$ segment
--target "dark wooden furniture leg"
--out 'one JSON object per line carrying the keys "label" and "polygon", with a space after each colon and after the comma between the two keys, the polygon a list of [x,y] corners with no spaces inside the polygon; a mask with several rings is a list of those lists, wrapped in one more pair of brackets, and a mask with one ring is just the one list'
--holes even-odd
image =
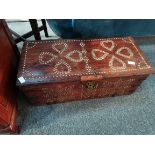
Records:
{"label": "dark wooden furniture leg", "polygon": [[15,42],[19,40],[23,41],[27,41],[26,40],[25,38],[21,36],[17,33],[11,29],[10,30],[10,31],[13,35],[17,37],[17,39],[15,39]]}
{"label": "dark wooden furniture leg", "polygon": [[35,40],[41,40],[40,32],[38,26],[37,20],[35,19],[29,19],[30,24],[35,38]]}
{"label": "dark wooden furniture leg", "polygon": [[37,40],[41,40],[40,31],[44,30],[45,36],[48,37],[49,37],[47,28],[46,24],[46,20],[45,19],[41,19],[42,23],[43,24],[39,27],[36,19],[29,19],[30,25],[32,29],[32,31],[26,33],[21,36],[12,30],[10,28],[11,33],[17,37],[15,40],[16,44],[20,42],[21,41],[25,41],[25,40],[33,35],[34,35],[36,41]]}
{"label": "dark wooden furniture leg", "polygon": [[45,19],[41,19],[44,31],[46,37],[49,37],[47,29],[46,20]]}

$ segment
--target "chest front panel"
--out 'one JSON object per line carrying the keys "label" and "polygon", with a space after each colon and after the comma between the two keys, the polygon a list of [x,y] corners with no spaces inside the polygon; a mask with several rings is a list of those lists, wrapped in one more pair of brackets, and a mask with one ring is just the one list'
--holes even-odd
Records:
{"label": "chest front panel", "polygon": [[132,77],[116,78],[100,80],[86,81],[81,82],[81,81],[72,82],[68,82],[53,84],[47,84],[35,85],[27,87],[23,87],[21,88],[28,97],[29,98],[31,102],[40,104],[57,103],[69,101],[85,99],[91,98],[104,97],[109,96],[122,95],[129,94],[134,91],[137,87],[146,77],[147,76],[135,76],[137,77]]}

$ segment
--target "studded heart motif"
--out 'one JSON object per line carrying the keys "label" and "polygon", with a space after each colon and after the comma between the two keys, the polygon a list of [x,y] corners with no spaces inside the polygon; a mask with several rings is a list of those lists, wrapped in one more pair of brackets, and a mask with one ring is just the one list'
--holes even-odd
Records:
{"label": "studded heart motif", "polygon": [[100,44],[102,47],[110,51],[112,51],[115,46],[115,43],[111,40],[103,40],[105,41],[101,41]]}
{"label": "studded heart motif", "polygon": [[[67,74],[71,72],[71,66],[63,60],[61,59],[55,66],[53,70],[55,72],[53,73],[60,74]],[[67,68],[67,71],[59,71],[58,68],[59,66],[63,65]]]}
{"label": "studded heart motif", "polygon": [[[126,63],[120,59],[116,57],[113,55],[110,60],[109,63],[110,68],[113,70],[119,70],[126,69]],[[118,63],[122,65],[120,66],[114,66],[114,61],[120,62]]]}
{"label": "studded heart motif", "polygon": [[[91,52],[94,59],[97,60],[103,60],[109,53],[106,52],[102,50],[98,49],[93,49]],[[97,56],[96,53],[97,52],[103,53],[102,54],[101,56]]]}
{"label": "studded heart motif", "polygon": [[[39,63],[42,64],[47,64],[51,62],[55,59],[57,58],[57,56],[49,52],[42,52],[39,56]],[[48,60],[44,60],[44,57],[47,57],[48,55]]]}
{"label": "studded heart motif", "polygon": [[[119,48],[116,52],[116,54],[126,58],[130,58],[134,55],[133,54],[132,50],[127,47],[123,47]],[[125,50],[130,54],[128,55],[121,53],[124,49]]]}
{"label": "studded heart motif", "polygon": [[[57,52],[60,54],[64,52],[68,47],[69,46],[65,43],[61,42],[62,43],[56,43],[52,44],[52,48]],[[60,48],[60,49],[59,50],[59,48]]]}
{"label": "studded heart motif", "polygon": [[[76,50],[69,52],[65,57],[71,61],[74,62],[81,62],[83,60],[82,55],[82,53],[80,51]],[[71,57],[75,54],[78,54],[78,58]]]}

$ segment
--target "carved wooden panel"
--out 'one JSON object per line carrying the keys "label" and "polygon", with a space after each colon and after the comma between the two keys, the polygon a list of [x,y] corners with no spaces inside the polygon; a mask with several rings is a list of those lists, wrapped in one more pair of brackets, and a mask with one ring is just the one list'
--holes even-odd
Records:
{"label": "carved wooden panel", "polygon": [[16,131],[15,116],[16,118],[16,89],[15,85],[17,70],[17,57],[16,53],[15,48],[12,41],[11,40],[8,28],[4,20],[0,20],[0,129],[1,127],[0,131]]}

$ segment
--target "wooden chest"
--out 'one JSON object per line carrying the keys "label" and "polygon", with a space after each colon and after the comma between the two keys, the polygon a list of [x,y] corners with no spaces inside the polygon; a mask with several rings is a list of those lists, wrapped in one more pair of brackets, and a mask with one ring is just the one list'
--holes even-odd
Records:
{"label": "wooden chest", "polygon": [[39,41],[26,42],[23,48],[19,67],[17,84],[19,87],[26,95],[32,103],[43,104],[56,103],[68,101],[85,99],[109,96],[122,95],[129,94],[133,92],[150,73],[155,73],[155,71],[146,60],[142,52],[136,45],[134,41],[130,36],[126,38],[118,38],[98,39],[76,40],[61,40]]}

